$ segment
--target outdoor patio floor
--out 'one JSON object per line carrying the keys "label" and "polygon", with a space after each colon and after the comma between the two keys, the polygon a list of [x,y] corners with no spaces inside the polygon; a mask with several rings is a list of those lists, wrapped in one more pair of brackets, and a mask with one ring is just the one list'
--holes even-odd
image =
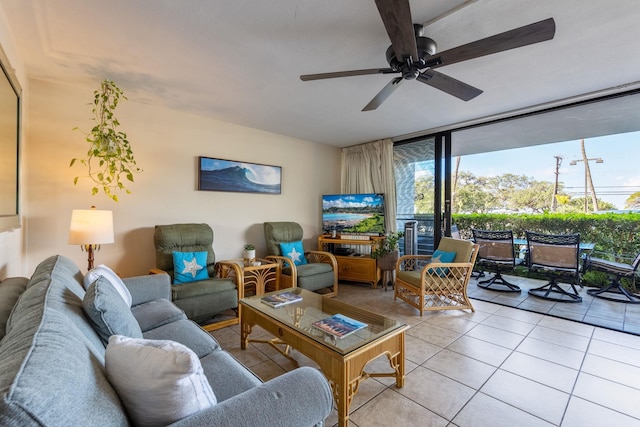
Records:
{"label": "outdoor patio floor", "polygon": [[[576,287],[583,302],[573,303],[548,301],[528,294],[528,290],[545,284],[545,281],[531,279],[515,276],[503,275],[509,282],[519,286],[523,290],[519,293],[509,293],[483,289],[477,286],[477,279],[471,279],[468,289],[468,294],[471,298],[540,313],[602,327],[626,332],[634,334],[640,334],[640,304],[633,304],[609,301],[601,298],[593,297],[587,293],[588,288]],[[568,284],[560,284],[564,288],[569,288]],[[478,280],[485,280],[487,276]]]}
{"label": "outdoor patio floor", "polygon": [[[560,426],[564,427],[605,426],[640,426],[640,336],[555,317],[564,316],[626,327],[640,323],[633,314],[634,306],[589,299],[585,288],[579,291],[585,298],[582,304],[559,304],[530,298],[525,291],[519,296],[491,292],[486,298],[497,298],[502,303],[518,303],[524,310],[473,299],[474,313],[464,310],[429,311],[422,316],[406,303],[393,299],[393,290],[374,289],[363,284],[341,283],[337,299],[392,317],[410,326],[405,337],[406,380],[404,388],[396,388],[393,380],[388,378],[370,378],[362,382],[350,408],[349,426],[365,427],[376,426]],[[267,345],[252,342],[245,351],[240,348],[239,325],[211,332],[223,347],[265,381],[303,365],[316,365],[295,350],[292,354],[299,364],[292,363]],[[369,363],[366,370],[378,372],[389,369],[386,357],[382,356]],[[263,330],[256,328],[250,337],[257,339],[271,337]],[[337,415],[335,409],[326,421],[327,426],[336,425]],[[540,286],[541,282],[521,279],[520,286]],[[473,279],[469,287],[470,293],[479,293]],[[535,308],[555,315],[527,311]]]}

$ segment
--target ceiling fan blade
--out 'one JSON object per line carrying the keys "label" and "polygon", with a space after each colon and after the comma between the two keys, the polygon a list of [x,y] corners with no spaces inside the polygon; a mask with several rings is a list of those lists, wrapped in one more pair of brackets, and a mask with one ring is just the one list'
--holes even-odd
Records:
{"label": "ceiling fan blade", "polygon": [[409,0],[376,0],[376,5],[386,29],[397,59],[401,61],[410,56],[414,62],[418,59],[415,34],[410,9]]}
{"label": "ceiling fan blade", "polygon": [[364,107],[362,111],[369,111],[374,110],[380,106],[400,85],[404,81],[402,77],[398,77],[391,80],[371,101]]}
{"label": "ceiling fan blade", "polygon": [[[454,48],[441,52],[433,56],[433,61],[436,62],[431,68],[436,68],[488,55],[553,39],[555,32],[555,22],[553,18],[548,19],[534,23],[479,40]],[[439,57],[440,61],[436,61]]]}
{"label": "ceiling fan blade", "polygon": [[434,70],[426,70],[426,71],[418,75],[417,80],[458,98],[464,101],[468,101],[480,95],[483,91],[451,77]]}
{"label": "ceiling fan blade", "polygon": [[368,69],[345,71],[314,74],[303,75],[299,76],[302,81],[309,81],[314,80],[334,78],[354,76],[377,74],[388,74],[397,72],[390,68],[377,68],[375,69]]}

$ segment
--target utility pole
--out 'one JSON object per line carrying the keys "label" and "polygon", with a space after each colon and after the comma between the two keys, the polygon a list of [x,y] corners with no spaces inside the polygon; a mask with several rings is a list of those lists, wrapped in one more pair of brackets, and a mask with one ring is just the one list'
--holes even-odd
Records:
{"label": "utility pole", "polygon": [[585,167],[584,190],[584,212],[587,213],[588,211],[588,195],[589,189],[591,194],[594,211],[598,211],[598,207],[597,198],[593,184],[592,178],[590,172],[589,161],[594,161],[597,163],[602,163],[605,161],[601,158],[587,158],[584,142],[582,138],[581,143],[582,159],[578,160],[574,160],[570,162],[570,165],[577,165],[578,162],[584,162]]}
{"label": "utility pole", "polygon": [[559,171],[563,158],[562,156],[557,155],[553,157],[556,159],[555,179],[554,190],[552,198],[551,208],[551,212],[555,212],[557,208],[557,199],[559,183]]}
{"label": "utility pole", "polygon": [[460,156],[456,156],[456,163],[453,182],[453,185],[451,201],[451,211],[454,212],[456,211],[455,206],[455,201],[457,190],[458,179],[460,160],[461,162],[461,158]]}

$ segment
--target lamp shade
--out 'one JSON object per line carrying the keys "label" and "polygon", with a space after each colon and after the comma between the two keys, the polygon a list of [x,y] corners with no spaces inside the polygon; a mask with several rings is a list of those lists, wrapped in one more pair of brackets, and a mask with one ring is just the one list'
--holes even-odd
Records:
{"label": "lamp shade", "polygon": [[91,209],[89,210],[72,210],[68,244],[80,245],[91,244],[101,244],[114,243],[113,217],[112,211]]}

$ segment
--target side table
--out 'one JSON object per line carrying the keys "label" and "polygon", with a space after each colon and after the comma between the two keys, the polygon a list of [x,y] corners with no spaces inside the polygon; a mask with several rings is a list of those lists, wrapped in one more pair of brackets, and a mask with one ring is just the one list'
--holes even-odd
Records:
{"label": "side table", "polygon": [[280,281],[281,271],[278,263],[267,259],[256,258],[254,263],[259,263],[259,265],[244,266],[243,259],[238,259],[226,260],[219,263],[218,272],[221,277],[230,277],[236,275],[235,270],[225,265],[225,263],[233,263],[239,266],[241,276],[238,281],[244,288],[244,296],[259,295],[272,291],[280,289]]}

